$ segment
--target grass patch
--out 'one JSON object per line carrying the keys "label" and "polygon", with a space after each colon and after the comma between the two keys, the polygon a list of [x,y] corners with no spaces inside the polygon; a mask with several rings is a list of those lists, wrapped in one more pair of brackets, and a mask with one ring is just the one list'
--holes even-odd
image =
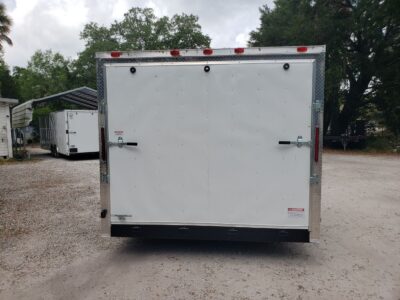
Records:
{"label": "grass patch", "polygon": [[12,158],[4,159],[0,159],[0,166],[3,165],[15,164],[24,163],[35,163],[41,161],[41,159],[39,158],[33,157],[35,158],[25,159],[20,159]]}

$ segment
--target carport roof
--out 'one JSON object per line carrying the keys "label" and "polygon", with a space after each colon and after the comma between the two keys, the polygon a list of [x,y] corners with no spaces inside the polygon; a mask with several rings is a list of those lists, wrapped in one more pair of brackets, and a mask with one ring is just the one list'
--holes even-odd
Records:
{"label": "carport roof", "polygon": [[17,99],[5,98],[0,97],[0,102],[9,104],[10,106],[14,106],[14,105],[18,104],[18,100]]}
{"label": "carport roof", "polygon": [[68,102],[79,105],[83,108],[92,109],[98,109],[97,91],[88,87],[82,87],[74,89],[70,90],[37,99],[33,99],[25,102],[17,106],[12,109],[12,127],[17,128],[29,126],[30,122],[32,121],[33,109],[39,104],[47,102],[59,100]]}

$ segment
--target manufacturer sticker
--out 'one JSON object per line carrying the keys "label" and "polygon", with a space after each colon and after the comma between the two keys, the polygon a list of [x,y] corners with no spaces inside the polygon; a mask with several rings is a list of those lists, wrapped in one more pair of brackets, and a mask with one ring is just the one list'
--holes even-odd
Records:
{"label": "manufacturer sticker", "polygon": [[114,135],[117,136],[121,136],[125,133],[124,132],[123,130],[116,130],[115,132],[114,130]]}
{"label": "manufacturer sticker", "polygon": [[304,216],[305,211],[304,208],[288,208],[288,217],[291,218],[303,218]]}

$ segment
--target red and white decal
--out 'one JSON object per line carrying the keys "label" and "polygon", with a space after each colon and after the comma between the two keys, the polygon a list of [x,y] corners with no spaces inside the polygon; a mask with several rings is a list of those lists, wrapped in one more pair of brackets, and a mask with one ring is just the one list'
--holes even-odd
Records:
{"label": "red and white decal", "polygon": [[295,218],[302,218],[304,217],[305,209],[303,208],[288,208],[288,217]]}

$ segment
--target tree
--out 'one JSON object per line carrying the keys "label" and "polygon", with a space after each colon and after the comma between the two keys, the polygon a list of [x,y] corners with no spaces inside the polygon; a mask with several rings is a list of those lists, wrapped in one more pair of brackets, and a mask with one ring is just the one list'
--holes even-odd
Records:
{"label": "tree", "polygon": [[120,48],[119,44],[113,35],[110,29],[99,25],[95,23],[88,23],[84,28],[80,35],[81,39],[85,40],[85,50],[79,53],[78,58],[72,63],[73,75],[73,87],[86,86],[96,89],[96,67],[95,54],[96,52],[116,50]]}
{"label": "tree", "polygon": [[12,45],[12,40],[9,38],[8,33],[10,32],[10,28],[12,24],[12,23],[11,19],[7,16],[6,11],[6,9],[4,3],[0,3],[0,51],[2,51],[3,47],[2,43],[5,42],[10,45]]}
{"label": "tree", "polygon": [[210,38],[201,32],[201,27],[198,23],[198,17],[193,15],[174,15],[172,18],[166,17],[157,18],[151,8],[131,8],[124,16],[121,21],[116,21],[109,27],[100,26],[95,23],[90,23],[85,26],[81,34],[81,39],[85,40],[85,49],[80,53],[78,59],[73,63],[75,86],[85,85],[96,89],[96,84],[95,61],[94,57],[96,52],[116,50],[142,50],[149,49],[153,50],[179,48],[193,48],[208,47],[210,43]]}
{"label": "tree", "polygon": [[8,98],[18,98],[18,93],[16,84],[14,79],[12,75],[11,77],[10,71],[8,67],[5,63],[3,59],[0,58],[0,86],[1,96]]}
{"label": "tree", "polygon": [[32,56],[26,68],[20,68],[18,67],[14,69],[14,77],[16,81],[21,101],[38,98],[60,92],[64,91],[69,89],[71,84],[70,65],[70,61],[66,59],[59,53],[54,53],[50,50],[43,51],[38,50]]}
{"label": "tree", "polygon": [[[350,123],[363,116],[365,109],[375,102],[378,89],[384,86],[384,76],[391,63],[385,59],[388,51],[395,51],[393,45],[399,44],[400,29],[398,20],[399,10],[395,0],[276,0],[273,11],[266,6],[261,9],[261,25],[259,29],[251,33],[250,44],[254,46],[318,44],[327,44],[326,69],[326,88],[324,122],[324,132],[330,127],[332,134],[343,134]],[[390,99],[396,96],[390,91]]]}

